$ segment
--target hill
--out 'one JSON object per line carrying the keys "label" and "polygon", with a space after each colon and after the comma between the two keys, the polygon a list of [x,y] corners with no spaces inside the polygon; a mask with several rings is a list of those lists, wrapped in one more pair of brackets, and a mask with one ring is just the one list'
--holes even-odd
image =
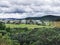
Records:
{"label": "hill", "polygon": [[24,19],[28,20],[30,19],[33,20],[42,20],[53,21],[60,20],[60,16],[56,16],[50,15],[45,15],[47,16],[37,17],[29,17]]}
{"label": "hill", "polygon": [[48,15],[40,17],[33,17],[21,18],[23,19],[19,18],[21,19],[15,18],[0,18],[0,19],[5,20],[42,20],[53,21],[60,21],[60,16]]}

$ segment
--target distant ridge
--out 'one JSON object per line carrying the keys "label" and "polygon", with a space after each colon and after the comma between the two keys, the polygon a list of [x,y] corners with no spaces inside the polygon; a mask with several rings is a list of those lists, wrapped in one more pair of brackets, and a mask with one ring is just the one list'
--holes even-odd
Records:
{"label": "distant ridge", "polygon": [[44,20],[55,21],[58,19],[60,20],[60,16],[48,15],[40,17],[31,17],[25,18],[26,20],[30,19],[37,20]]}
{"label": "distant ridge", "polygon": [[0,18],[0,20],[21,20],[23,19],[13,18]]}
{"label": "distant ridge", "polygon": [[35,20],[44,20],[53,21],[60,20],[60,16],[48,15],[40,17],[29,17],[20,19],[16,18],[0,18],[0,19],[7,20],[30,20],[28,19]]}
{"label": "distant ridge", "polygon": [[41,17],[42,21],[43,20],[55,21],[59,19],[60,21],[60,16],[48,15]]}

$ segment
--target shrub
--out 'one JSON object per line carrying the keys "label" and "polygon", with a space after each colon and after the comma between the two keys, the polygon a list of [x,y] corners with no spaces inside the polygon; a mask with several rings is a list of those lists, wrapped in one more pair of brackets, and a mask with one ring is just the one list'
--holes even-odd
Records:
{"label": "shrub", "polygon": [[[16,40],[17,39],[20,43],[20,45],[26,45],[24,44],[29,45],[59,45],[60,43],[60,33],[58,33],[57,29],[53,28],[38,28],[40,29],[37,28],[35,29],[34,29],[30,31],[27,32],[29,33],[23,32],[25,33],[21,33],[16,35],[14,34],[15,35],[13,39]],[[59,29],[59,31],[60,31],[60,30]]]}
{"label": "shrub", "polygon": [[4,30],[6,27],[5,28],[5,23],[1,22],[0,23],[0,30]]}

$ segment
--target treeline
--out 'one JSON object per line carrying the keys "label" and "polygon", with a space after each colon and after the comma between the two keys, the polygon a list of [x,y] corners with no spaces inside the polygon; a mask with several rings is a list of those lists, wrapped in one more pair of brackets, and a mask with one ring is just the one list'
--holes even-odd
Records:
{"label": "treeline", "polygon": [[47,21],[41,20],[34,20],[28,19],[30,20],[2,20],[1,22],[8,24],[28,24],[39,25],[52,25],[52,22],[54,21],[49,21],[45,20]]}
{"label": "treeline", "polygon": [[0,45],[60,45],[60,28],[40,28],[28,29],[27,27],[23,28],[11,28],[13,29],[9,28],[7,28],[6,29],[5,24],[0,23]]}

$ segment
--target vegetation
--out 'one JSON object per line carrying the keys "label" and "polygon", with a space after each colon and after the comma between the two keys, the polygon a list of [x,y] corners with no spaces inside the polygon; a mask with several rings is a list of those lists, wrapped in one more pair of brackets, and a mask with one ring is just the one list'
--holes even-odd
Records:
{"label": "vegetation", "polygon": [[32,24],[6,24],[7,29],[8,27],[13,28],[25,28],[26,27],[30,29],[39,28],[45,27],[46,28],[53,28],[55,26],[45,25],[38,25],[34,24],[36,25]]}
{"label": "vegetation", "polygon": [[60,21],[56,21],[58,22],[54,22],[54,26],[58,28],[60,28]]}
{"label": "vegetation", "polygon": [[[17,25],[19,24],[4,24],[0,23],[1,27],[0,25],[0,45],[60,45],[60,28],[54,28],[53,26],[53,28],[50,26],[45,26],[35,25],[23,24]],[[47,27],[49,28],[46,28]]]}

